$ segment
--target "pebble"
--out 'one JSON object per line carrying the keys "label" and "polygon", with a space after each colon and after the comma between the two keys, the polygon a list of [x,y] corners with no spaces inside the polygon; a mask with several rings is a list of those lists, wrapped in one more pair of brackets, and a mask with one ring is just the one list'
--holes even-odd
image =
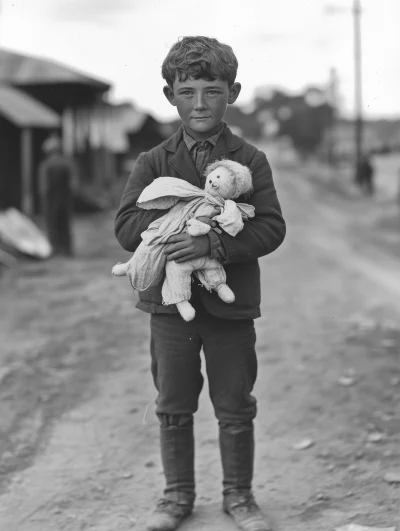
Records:
{"label": "pebble", "polygon": [[355,381],[355,378],[351,376],[342,376],[338,379],[338,383],[343,386],[346,387],[348,387],[354,385]]}
{"label": "pebble", "polygon": [[367,439],[368,443],[369,442],[375,443],[380,442],[385,438],[385,434],[378,432],[375,432],[368,434]]}
{"label": "pebble", "polygon": [[155,466],[155,465],[154,461],[149,461],[145,463],[145,467],[150,468],[156,467]]}
{"label": "pebble", "polygon": [[311,447],[315,444],[315,441],[309,438],[306,438],[299,441],[293,445],[293,449],[298,450],[303,450],[307,449]]}
{"label": "pebble", "polygon": [[384,479],[387,483],[392,484],[400,484],[400,472],[389,472],[384,475]]}
{"label": "pebble", "polygon": [[122,475],[122,479],[131,479],[133,477],[133,473],[129,472],[127,472]]}
{"label": "pebble", "polygon": [[318,457],[322,459],[327,459],[332,456],[331,455],[329,451],[323,449],[317,454],[317,458]]}

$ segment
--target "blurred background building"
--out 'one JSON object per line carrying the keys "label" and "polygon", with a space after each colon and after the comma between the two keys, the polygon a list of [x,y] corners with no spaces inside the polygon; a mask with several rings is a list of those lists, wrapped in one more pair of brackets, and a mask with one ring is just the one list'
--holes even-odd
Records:
{"label": "blurred background building", "polygon": [[73,68],[44,59],[0,49],[0,128],[2,169],[0,175],[0,209],[15,207],[31,215],[39,212],[39,201],[37,169],[43,155],[41,147],[49,133],[57,133],[61,135],[65,152],[75,158],[79,168],[80,194],[78,205],[90,201],[99,203],[107,198],[107,193],[120,175],[129,171],[128,161],[142,151],[150,148],[158,143],[165,137],[158,122],[148,114],[137,110],[131,102],[114,105],[107,100],[111,84],[82,73]]}

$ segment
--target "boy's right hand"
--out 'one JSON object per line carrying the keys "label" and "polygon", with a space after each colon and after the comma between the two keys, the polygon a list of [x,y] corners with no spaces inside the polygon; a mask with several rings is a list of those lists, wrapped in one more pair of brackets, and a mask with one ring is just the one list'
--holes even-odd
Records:
{"label": "boy's right hand", "polygon": [[187,233],[182,233],[180,234],[174,235],[169,238],[164,247],[164,252],[167,256],[167,260],[175,261],[178,263],[182,263],[190,260],[210,255],[210,243],[208,235],[196,236],[197,237],[192,236]]}

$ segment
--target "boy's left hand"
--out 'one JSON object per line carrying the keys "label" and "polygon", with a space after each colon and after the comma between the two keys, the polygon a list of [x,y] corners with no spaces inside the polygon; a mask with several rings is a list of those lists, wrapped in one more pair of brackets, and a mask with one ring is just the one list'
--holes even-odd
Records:
{"label": "boy's left hand", "polygon": [[174,235],[169,238],[167,243],[164,248],[164,251],[167,256],[167,260],[173,260],[179,263],[185,262],[189,260],[206,256],[210,254],[210,242],[207,235],[193,237],[186,233],[183,233]]}

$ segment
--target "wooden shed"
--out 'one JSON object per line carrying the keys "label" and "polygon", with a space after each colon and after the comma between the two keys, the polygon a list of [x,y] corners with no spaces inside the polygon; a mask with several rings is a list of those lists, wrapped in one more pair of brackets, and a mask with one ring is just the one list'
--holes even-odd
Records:
{"label": "wooden shed", "polygon": [[[1,160],[8,160],[0,169],[0,207],[11,206],[22,208],[28,215],[38,211],[38,202],[36,180],[37,169],[42,156],[41,147],[50,130],[58,129],[63,139],[65,150],[75,158],[78,163],[81,181],[87,185],[91,184],[100,188],[115,177],[115,165],[113,159],[112,124],[113,118],[106,98],[111,85],[71,68],[49,60],[0,49],[0,124]],[[7,113],[7,108],[10,102],[13,111]]]}
{"label": "wooden shed", "polygon": [[12,206],[22,210],[30,216],[33,212],[34,208],[36,184],[36,175],[34,171],[38,149],[48,132],[58,130],[61,125],[61,120],[58,114],[41,103],[19,90],[9,86],[0,86],[0,209],[4,209]]}

